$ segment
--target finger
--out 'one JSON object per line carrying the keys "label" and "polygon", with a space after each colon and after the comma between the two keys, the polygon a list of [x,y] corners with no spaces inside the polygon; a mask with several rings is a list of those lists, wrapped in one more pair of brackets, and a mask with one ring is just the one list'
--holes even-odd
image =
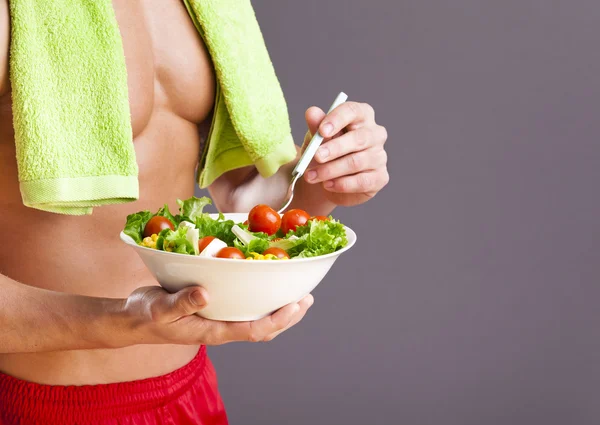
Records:
{"label": "finger", "polygon": [[276,312],[272,315],[257,321],[250,323],[251,332],[248,336],[247,340],[251,342],[259,342],[264,340],[267,336],[271,334],[287,328],[301,309],[300,305],[297,302],[286,306]]}
{"label": "finger", "polygon": [[[326,115],[324,111],[316,106],[311,106],[313,107],[308,108],[305,114],[306,123],[311,136],[317,132],[319,125],[323,119]],[[310,140],[310,137],[307,139]],[[304,142],[307,143],[307,140]]]}
{"label": "finger", "polygon": [[345,102],[333,110],[324,118],[319,127],[320,134],[325,137],[329,137],[335,134],[350,125],[359,125],[369,120],[374,120],[374,113],[373,108],[369,105],[364,103],[350,102]]}
{"label": "finger", "polygon": [[338,137],[323,143],[317,152],[315,157],[317,162],[322,163],[328,162],[353,152],[361,151],[373,146],[379,145],[383,145],[387,136],[385,128],[377,125],[362,127],[348,132]]}
{"label": "finger", "polygon": [[375,193],[382,189],[389,181],[389,175],[386,169],[358,173],[354,175],[341,177],[333,180],[329,180],[323,183],[323,187],[330,192],[343,193]]}
{"label": "finger", "polygon": [[374,170],[386,164],[387,160],[387,154],[382,148],[372,148],[367,150],[359,152],[355,152],[335,160],[322,165],[318,165],[308,171],[305,176],[306,180],[310,183],[317,183],[335,179],[339,177],[355,174],[364,171]]}
{"label": "finger", "polygon": [[221,343],[237,341],[243,341],[258,342],[263,340],[268,335],[284,328],[291,322],[300,307],[297,303],[292,303],[280,309],[271,315],[259,320],[250,322],[213,322],[211,328],[211,335],[208,339],[216,341],[217,344]]}
{"label": "finger", "polygon": [[[245,341],[258,342],[272,339],[276,336],[297,323],[303,318],[306,312],[314,302],[314,298],[309,294],[298,303],[290,304],[277,311],[272,315],[255,322],[225,322],[208,320],[199,318],[191,323],[190,329],[195,329],[193,332],[196,336],[201,335],[198,342],[205,345],[219,345],[239,341]],[[196,319],[191,317],[187,317],[183,320]]]}
{"label": "finger", "polygon": [[208,295],[205,289],[199,286],[193,286],[184,289],[172,294],[168,294],[164,303],[159,303],[159,308],[164,308],[163,317],[168,321],[175,321],[183,317],[192,315],[200,311],[207,305],[208,299]]}
{"label": "finger", "polygon": [[314,304],[314,300],[313,296],[309,294],[309,295],[305,297],[299,302],[300,310],[285,329],[283,329],[267,336],[263,341],[267,342],[271,341],[277,337],[277,336],[291,328],[301,321],[304,317],[309,308]]}

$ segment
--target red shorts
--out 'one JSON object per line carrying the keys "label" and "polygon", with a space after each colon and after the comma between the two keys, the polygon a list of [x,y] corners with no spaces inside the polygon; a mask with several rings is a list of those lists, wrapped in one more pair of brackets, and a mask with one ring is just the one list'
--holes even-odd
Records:
{"label": "red shorts", "polygon": [[137,381],[121,383],[84,386],[58,386],[42,385],[24,381],[0,373],[0,425],[151,425],[155,424],[180,425],[226,425],[228,422],[223,403],[218,391],[216,373],[203,345],[193,360],[185,366],[164,376]]}

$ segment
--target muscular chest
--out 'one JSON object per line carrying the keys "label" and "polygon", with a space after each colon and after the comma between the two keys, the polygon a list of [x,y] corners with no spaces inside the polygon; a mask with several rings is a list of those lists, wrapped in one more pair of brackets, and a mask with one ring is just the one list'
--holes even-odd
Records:
{"label": "muscular chest", "polygon": [[147,125],[154,111],[164,111],[174,114],[188,121],[198,123],[204,120],[210,111],[214,102],[215,79],[209,55],[181,0],[112,0],[115,13],[121,34],[128,75],[129,99],[134,137],[140,134]]}

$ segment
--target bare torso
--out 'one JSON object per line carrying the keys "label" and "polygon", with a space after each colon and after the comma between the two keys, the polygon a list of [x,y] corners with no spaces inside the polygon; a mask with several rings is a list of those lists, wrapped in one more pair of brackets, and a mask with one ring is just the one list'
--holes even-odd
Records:
{"label": "bare torso", "polygon": [[[205,125],[214,101],[214,78],[209,56],[188,15],[182,2],[178,0],[145,1],[139,0],[112,0],[123,40],[127,68],[134,143],[140,170],[140,201],[123,205],[96,208],[92,216],[76,217],[51,214],[24,207],[19,192],[11,111],[10,91],[0,99],[0,217],[14,229],[19,229],[19,239],[0,244],[0,273],[23,283],[59,291],[106,297],[125,297],[138,287],[156,284],[136,254],[119,242],[118,235],[128,213],[143,209],[156,209],[165,202],[192,196],[195,184],[194,173],[200,150],[199,126]],[[0,370],[19,378],[42,383],[65,385],[91,384],[134,380],[167,373],[189,362],[197,352],[198,347],[182,346],[133,346],[128,348],[108,350],[66,351],[49,353],[0,355]],[[8,51],[3,47],[0,64],[5,64]]]}

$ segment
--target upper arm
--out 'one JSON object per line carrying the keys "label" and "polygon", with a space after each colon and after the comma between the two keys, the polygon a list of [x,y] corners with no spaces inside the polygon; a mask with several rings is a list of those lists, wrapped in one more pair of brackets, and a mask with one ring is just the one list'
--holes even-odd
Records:
{"label": "upper arm", "polygon": [[0,0],[0,95],[5,94],[9,88],[9,55],[10,33],[10,17],[8,0]]}

